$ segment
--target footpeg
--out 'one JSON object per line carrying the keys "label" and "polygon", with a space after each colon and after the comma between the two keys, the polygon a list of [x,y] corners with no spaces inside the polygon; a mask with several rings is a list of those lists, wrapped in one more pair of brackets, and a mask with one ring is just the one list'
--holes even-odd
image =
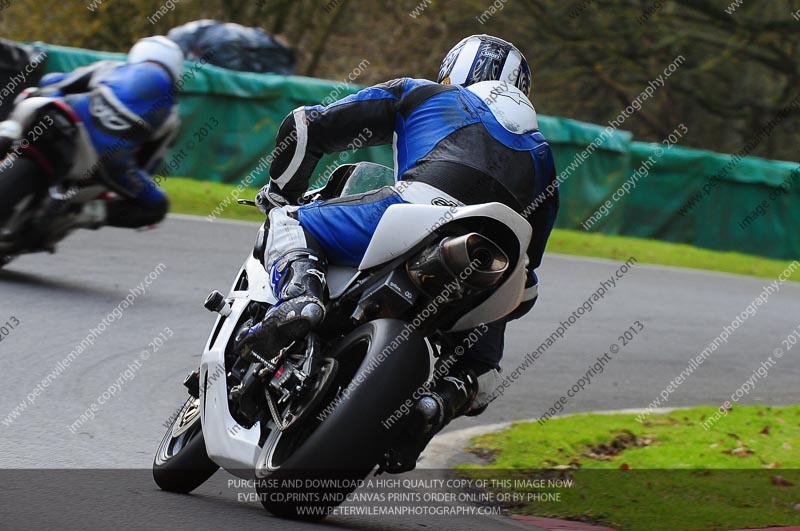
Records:
{"label": "footpeg", "polygon": [[218,290],[213,290],[208,296],[203,306],[208,310],[212,312],[218,313],[224,317],[226,317],[231,314],[231,309],[224,297]]}

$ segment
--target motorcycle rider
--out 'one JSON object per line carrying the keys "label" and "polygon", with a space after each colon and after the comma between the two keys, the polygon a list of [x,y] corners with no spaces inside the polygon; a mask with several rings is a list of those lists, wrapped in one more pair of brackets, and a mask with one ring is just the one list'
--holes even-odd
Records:
{"label": "motorcycle rider", "polygon": [[[539,266],[558,208],[557,182],[551,150],[538,128],[535,110],[529,100],[530,69],[522,53],[511,43],[489,35],[475,35],[462,40],[445,57],[436,82],[405,77],[370,87],[327,106],[300,107],[288,115],[280,127],[275,144],[289,146],[275,155],[270,171],[270,183],[259,192],[255,201],[269,216],[270,228],[264,262],[270,273],[278,303],[244,336],[242,344],[273,353],[305,334],[325,317],[324,299],[326,262],[358,265],[384,211],[393,203],[412,203],[456,205],[501,202],[529,219],[534,232],[527,252],[529,274],[523,302],[513,315],[487,325],[477,344],[466,350],[444,379],[416,404],[415,436],[400,443],[383,467],[393,473],[413,469],[419,454],[436,432],[458,415],[482,413],[498,383],[506,322],[529,311],[536,299],[538,282],[534,270]],[[302,206],[295,206],[307,188],[312,172],[323,154],[342,151],[360,134],[369,146],[393,143],[397,186]],[[470,331],[449,336],[444,347],[452,350]]]}
{"label": "motorcycle rider", "polygon": [[[126,61],[100,61],[68,73],[52,73],[43,77],[38,88],[28,89],[20,96],[20,101],[37,96],[57,98],[57,103],[37,109],[36,119],[48,114],[48,124],[53,123],[33,142],[19,150],[20,156],[35,162],[39,170],[25,177],[38,180],[34,189],[44,189],[69,173],[85,147],[93,150],[97,160],[80,180],[99,180],[119,196],[112,199],[91,201],[84,206],[76,222],[77,226],[94,229],[104,225],[133,228],[155,224],[163,219],[168,210],[168,198],[151,177],[178,131],[179,121],[174,87],[182,72],[184,56],[177,44],[163,36],[154,36],[138,40],[130,50]],[[15,111],[1,129],[6,147],[18,139],[24,129],[18,123],[32,118],[18,117]],[[14,171],[14,164],[4,164],[0,171]],[[65,112],[73,119],[66,119]]]}

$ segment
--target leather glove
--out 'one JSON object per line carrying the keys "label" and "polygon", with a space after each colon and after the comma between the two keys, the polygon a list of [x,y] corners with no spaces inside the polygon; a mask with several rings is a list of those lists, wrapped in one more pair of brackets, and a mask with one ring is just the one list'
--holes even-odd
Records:
{"label": "leather glove", "polygon": [[278,187],[271,182],[270,183],[261,188],[259,192],[256,195],[255,202],[260,211],[266,215],[274,208],[279,208],[290,204],[289,200],[284,197]]}
{"label": "leather glove", "polygon": [[22,135],[22,127],[18,122],[10,120],[6,120],[1,122],[0,123],[0,158],[6,156],[10,151],[15,141],[19,140]]}
{"label": "leather glove", "polygon": [[0,137],[8,138],[13,141],[21,138],[23,133],[21,124],[19,122],[12,120],[7,120],[0,122]]}

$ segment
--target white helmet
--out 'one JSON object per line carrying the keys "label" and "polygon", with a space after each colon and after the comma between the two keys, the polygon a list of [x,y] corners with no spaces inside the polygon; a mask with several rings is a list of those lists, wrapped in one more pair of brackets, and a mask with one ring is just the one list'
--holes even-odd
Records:
{"label": "white helmet", "polygon": [[503,81],[521,90],[525,95],[529,97],[531,82],[530,68],[527,61],[521,52],[511,43],[499,38],[487,35],[473,35],[462,40],[449,51],[440,68],[437,83],[467,86],[480,82],[494,80]]}
{"label": "white helmet", "polygon": [[173,82],[181,77],[183,70],[184,55],[180,47],[173,41],[163,36],[153,36],[138,40],[130,50],[128,56],[127,63],[139,63],[151,61],[159,63],[169,72],[173,79]]}

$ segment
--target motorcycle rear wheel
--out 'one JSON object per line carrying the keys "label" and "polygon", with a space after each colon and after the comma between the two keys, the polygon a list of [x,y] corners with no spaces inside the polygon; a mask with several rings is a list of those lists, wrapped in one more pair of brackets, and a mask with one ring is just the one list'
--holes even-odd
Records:
{"label": "motorcycle rear wheel", "polygon": [[[323,519],[339,506],[376,465],[396,434],[396,428],[386,429],[382,421],[429,376],[429,354],[423,339],[416,332],[405,336],[405,340],[397,342],[406,325],[402,320],[381,319],[364,324],[343,339],[329,356],[337,360],[337,370],[329,394],[303,424],[286,433],[273,431],[268,435],[256,465],[256,489],[262,505],[270,512],[279,517],[312,520]],[[400,345],[385,356],[389,344]],[[297,491],[298,484],[306,485]]]}

